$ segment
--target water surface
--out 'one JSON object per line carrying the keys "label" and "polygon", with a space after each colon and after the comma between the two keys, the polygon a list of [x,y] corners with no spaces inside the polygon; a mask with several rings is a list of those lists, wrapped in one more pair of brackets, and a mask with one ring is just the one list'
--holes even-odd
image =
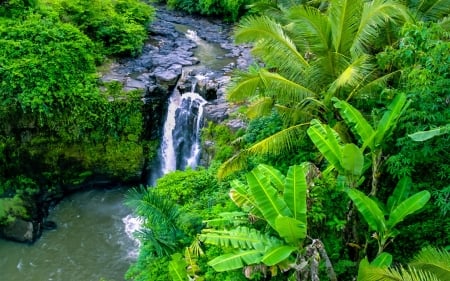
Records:
{"label": "water surface", "polygon": [[69,281],[96,281],[101,280],[112,281],[125,280],[123,276],[130,265],[135,259],[137,246],[135,241],[128,236],[126,230],[130,231],[133,221],[130,216],[131,210],[123,205],[124,189],[116,189],[112,190],[92,190],[72,195],[65,199],[52,210],[48,218],[58,224],[57,229],[44,232],[41,238],[32,245],[23,244],[0,240],[0,281],[42,281],[46,280]]}

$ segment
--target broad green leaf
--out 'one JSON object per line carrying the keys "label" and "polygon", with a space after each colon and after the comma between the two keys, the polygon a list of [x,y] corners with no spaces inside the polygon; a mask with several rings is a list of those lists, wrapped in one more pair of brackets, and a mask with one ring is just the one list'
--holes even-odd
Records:
{"label": "broad green leaf", "polygon": [[276,220],[276,225],[275,229],[281,237],[283,237],[287,242],[297,246],[306,238],[307,229],[305,224],[291,217],[279,216]]}
{"label": "broad green leaf", "polygon": [[398,183],[391,196],[389,196],[387,203],[387,209],[389,213],[396,207],[397,207],[399,203],[405,200],[409,195],[411,189],[412,183],[412,181],[410,177],[403,177]]}
{"label": "broad green leaf", "polygon": [[436,128],[425,131],[421,131],[411,134],[407,135],[414,141],[421,142],[432,138],[436,136],[438,136],[446,134],[450,132],[450,123],[445,126]]}
{"label": "broad green leaf", "polygon": [[254,200],[249,191],[247,186],[245,185],[241,182],[237,180],[234,180],[230,182],[231,187],[232,187],[229,193],[229,195],[232,200],[238,207],[242,208],[246,206],[252,207],[256,204],[254,204]]}
{"label": "broad green leaf", "polygon": [[425,190],[415,194],[402,202],[391,212],[387,224],[389,228],[392,228],[400,222],[407,216],[421,209],[429,200],[431,196],[429,191]]}
{"label": "broad green leaf", "polygon": [[380,254],[369,264],[376,267],[388,267],[392,264],[392,260],[393,258],[391,254],[384,252]]}
{"label": "broad green leaf", "polygon": [[172,259],[169,263],[168,268],[169,266],[169,273],[172,278],[172,280],[177,281],[187,281],[188,277],[186,269],[186,263],[181,254],[179,253],[175,253],[177,254],[172,255]]}
{"label": "broad green leaf", "polygon": [[371,148],[370,141],[374,135],[374,131],[372,127],[362,115],[360,111],[355,108],[345,101],[341,101],[336,98],[332,100],[335,102],[334,105],[339,111],[340,114],[343,118],[348,126],[360,137],[363,143],[366,143]]}
{"label": "broad green leaf", "polygon": [[407,101],[406,94],[402,93],[397,95],[388,107],[388,110],[384,114],[382,118],[379,122],[375,134],[374,143],[374,147],[381,145],[386,139],[391,134],[395,127],[399,118],[404,110],[409,104]]}
{"label": "broad green leaf", "polygon": [[341,165],[347,173],[351,174],[352,175],[359,176],[362,174],[364,166],[364,156],[360,149],[355,145],[355,144],[351,143],[350,144],[346,144],[342,147],[341,152],[342,152]]}
{"label": "broad green leaf", "polygon": [[360,191],[355,189],[349,189],[348,194],[360,213],[361,213],[371,229],[378,232],[382,232],[386,230],[386,223],[384,218],[384,214],[375,201],[370,198]]}
{"label": "broad green leaf", "polygon": [[278,170],[273,167],[268,165],[261,164],[257,167],[264,175],[268,176],[271,182],[277,189],[279,191],[283,192],[284,188],[285,176]]}
{"label": "broad green leaf", "polygon": [[277,264],[285,260],[297,249],[296,247],[283,245],[284,246],[279,246],[271,249],[267,251],[265,255],[263,256],[262,261],[265,265],[272,266]]}
{"label": "broad green leaf", "polygon": [[273,186],[270,181],[269,177],[265,176],[258,168],[254,168],[250,173],[247,173],[247,179],[252,195],[255,200],[256,206],[270,225],[275,229],[275,221],[278,216],[290,216],[291,213],[286,204],[277,193],[277,190]]}
{"label": "broad green leaf", "polygon": [[208,262],[208,265],[212,267],[219,272],[228,271],[238,269],[243,267],[245,261],[245,264],[252,264],[259,263],[262,257],[262,253],[257,250],[249,250],[247,251],[242,251],[235,253],[226,254],[219,256]]}
{"label": "broad green leaf", "polygon": [[308,128],[307,133],[312,141],[320,152],[326,158],[329,163],[335,167],[339,171],[343,170],[340,164],[340,156],[341,148],[337,134],[327,125],[320,123],[320,121],[313,119],[310,123],[310,127]]}
{"label": "broad green leaf", "polygon": [[306,193],[307,189],[306,174],[307,164],[303,164],[290,167],[287,174],[285,187],[283,197],[284,195],[284,200],[292,212],[294,218],[298,220],[306,225],[307,222],[306,217],[307,208],[306,203]]}

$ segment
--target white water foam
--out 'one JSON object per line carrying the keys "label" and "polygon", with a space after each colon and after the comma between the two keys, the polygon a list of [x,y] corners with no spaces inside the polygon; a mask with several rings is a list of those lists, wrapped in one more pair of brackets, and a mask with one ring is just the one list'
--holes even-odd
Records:
{"label": "white water foam", "polygon": [[139,253],[139,249],[141,245],[141,242],[135,235],[136,232],[142,229],[142,222],[140,218],[136,217],[131,214],[130,214],[123,218],[122,219],[122,223],[123,221],[125,227],[125,231],[128,237],[132,240],[135,247],[128,252],[128,257],[133,259],[137,258]]}

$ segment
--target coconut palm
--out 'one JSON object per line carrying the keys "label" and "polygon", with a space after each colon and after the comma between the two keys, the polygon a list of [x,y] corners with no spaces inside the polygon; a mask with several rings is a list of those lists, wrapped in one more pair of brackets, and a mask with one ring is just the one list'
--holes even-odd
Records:
{"label": "coconut palm", "polygon": [[327,122],[333,119],[334,111],[330,101],[334,97],[347,101],[356,98],[367,98],[376,93],[393,74],[381,75],[374,63],[373,54],[382,49],[379,43],[390,39],[380,35],[389,33],[381,31],[390,24],[400,25],[409,18],[405,6],[391,0],[331,0],[325,12],[316,7],[300,5],[282,11],[283,16],[276,20],[267,16],[249,17],[243,20],[235,33],[237,43],[250,42],[254,44],[253,54],[264,63],[264,67],[256,66],[244,73],[238,73],[227,95],[231,101],[248,100],[252,102],[249,111],[253,117],[265,114],[274,108],[279,112],[286,124],[287,128],[241,152],[223,164],[219,172],[220,177],[244,167],[248,155],[272,153],[279,154],[293,147],[299,138],[303,136],[308,123],[313,117]]}

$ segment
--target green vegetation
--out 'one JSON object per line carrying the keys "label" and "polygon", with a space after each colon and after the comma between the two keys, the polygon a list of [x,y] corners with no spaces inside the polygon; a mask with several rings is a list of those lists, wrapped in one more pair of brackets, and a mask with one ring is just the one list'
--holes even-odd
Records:
{"label": "green vegetation", "polygon": [[201,0],[197,1],[187,0],[159,0],[158,2],[166,3],[169,7],[186,12],[190,14],[198,14],[206,16],[219,16],[225,20],[232,21],[236,21],[244,13],[246,6],[255,1],[251,0]]}
{"label": "green vegetation", "polygon": [[151,147],[142,139],[143,121],[141,92],[123,92],[119,83],[99,85],[96,67],[108,56],[138,55],[147,37],[146,26],[152,18],[154,11],[152,7],[140,1],[64,1],[54,0],[32,1],[10,0],[0,4],[0,120],[0,223],[11,221],[15,216],[36,219],[34,212],[40,197],[60,194],[65,187],[81,184],[94,175],[106,175],[121,181],[138,179],[144,160],[144,146]]}
{"label": "green vegetation", "polygon": [[[170,201],[177,210],[177,227],[182,239],[174,238],[172,250],[160,255],[150,254],[148,248],[158,240],[143,239],[144,245],[137,263],[129,272],[129,278],[164,280],[444,280],[449,273],[448,254],[450,247],[449,155],[450,85],[449,67],[450,50],[448,16],[450,12],[448,1],[362,1],[331,0],[327,1],[255,1],[252,6],[252,13],[240,21],[235,32],[236,42],[251,43],[257,63],[246,71],[236,72],[228,91],[228,98],[247,109],[248,125],[246,129],[233,134],[222,124],[209,124],[203,131],[203,140],[207,151],[213,156],[207,188],[198,187],[204,181],[195,174],[206,170],[178,172],[164,176],[154,189],[148,189],[136,197],[144,199],[149,190]],[[191,1],[172,1],[174,7],[197,13],[200,9]],[[139,212],[145,221],[145,232],[159,229],[160,224],[151,224],[151,215]],[[180,226],[188,217],[190,233]]]}

